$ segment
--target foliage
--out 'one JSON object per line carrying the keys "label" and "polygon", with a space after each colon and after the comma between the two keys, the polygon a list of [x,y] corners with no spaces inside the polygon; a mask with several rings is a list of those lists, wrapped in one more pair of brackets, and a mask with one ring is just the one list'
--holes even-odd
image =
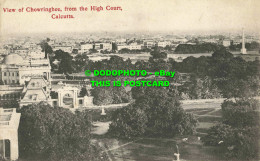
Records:
{"label": "foliage", "polygon": [[119,87],[109,86],[111,87],[96,87],[92,90],[93,102],[96,105],[103,105],[114,104],[127,103],[131,101],[131,96],[130,94],[126,92],[125,88],[121,86]]}
{"label": "foliage", "polygon": [[73,69],[72,56],[68,53],[61,50],[57,50],[56,52],[55,50],[55,54],[54,59],[56,59],[60,60],[60,65],[59,63],[58,71],[59,73],[63,73],[67,74],[68,73],[72,73],[73,71]]}
{"label": "foliage", "polygon": [[217,146],[222,149],[224,153],[227,158],[236,158],[250,160],[248,159],[256,158],[258,157],[259,147],[258,143],[259,133],[259,126],[240,128],[234,128],[228,125],[224,124],[220,124],[210,128],[207,135],[201,139],[205,145],[210,145]]}
{"label": "foliage", "polygon": [[85,54],[79,54],[74,57],[73,65],[76,71],[79,72],[85,71],[85,70],[90,68],[91,63],[88,56],[84,53]]}
{"label": "foliage", "polygon": [[232,127],[228,125],[224,124],[219,124],[215,126],[214,126],[209,129],[207,134],[206,136],[202,138],[203,143],[206,145],[211,145],[216,146],[221,144],[221,141],[225,140],[225,141],[231,136],[229,135],[234,135],[232,134],[233,130]]}
{"label": "foliage", "polygon": [[89,116],[81,113],[73,114],[70,110],[59,107],[52,107],[42,101],[41,103],[37,104],[30,105],[21,109],[21,116],[19,128],[19,146],[20,154],[21,158],[27,159],[38,160],[60,160],[64,161],[75,160],[106,160],[104,154],[101,154],[98,147],[91,144],[90,141],[90,137],[91,123],[89,119]]}
{"label": "foliage", "polygon": [[54,99],[58,99],[58,93],[54,91],[51,91],[50,94],[51,98]]}
{"label": "foliage", "polygon": [[183,85],[179,87],[179,91],[181,94],[185,94],[189,99],[207,99],[220,98],[222,97],[221,92],[218,88],[209,77],[199,78],[194,75],[191,75],[190,81],[185,82]]}
{"label": "foliage", "polygon": [[178,53],[184,54],[189,53],[204,53],[213,52],[218,50],[224,47],[222,46],[220,46],[216,44],[210,43],[205,43],[203,44],[198,44],[194,45],[188,44],[180,44],[176,47],[175,52]]}
{"label": "foliage", "polygon": [[223,102],[221,106],[222,108],[222,113],[224,121],[224,123],[229,125],[233,127],[240,127],[253,126],[260,125],[259,112],[258,114],[259,102],[256,100],[252,99],[248,99],[244,100],[245,99],[239,99],[234,102],[229,100]]}
{"label": "foliage", "polygon": [[113,100],[113,98],[108,87],[95,87],[91,92],[92,97],[93,95],[93,104],[96,105],[105,105],[112,104]]}
{"label": "foliage", "polygon": [[48,38],[47,39],[40,42],[40,47],[41,45],[42,50],[45,54],[45,58],[47,58],[48,54],[52,54],[53,52],[52,47],[47,43],[51,40]]}
{"label": "foliage", "polygon": [[[178,134],[183,135],[188,134],[192,134],[195,130],[196,124],[197,126],[197,121],[193,115],[185,112],[180,106],[180,102],[175,98],[170,96],[166,88],[159,88],[155,87],[153,88],[141,87],[141,89],[135,89],[139,87],[133,88],[133,96],[136,92],[140,95],[133,97],[136,98],[135,102],[129,107],[125,107],[124,110],[118,110],[112,119],[112,122],[110,126],[110,132],[118,137],[129,137],[130,135],[137,136],[145,135],[152,136],[162,136],[171,137]],[[128,132],[135,128],[135,124],[128,123],[129,120],[125,118],[130,118],[135,121],[140,121],[139,116],[135,115],[138,113],[144,115],[147,120],[144,125],[140,126],[143,128],[135,129],[139,132],[129,133]],[[122,119],[117,119],[118,117],[122,117]]]}
{"label": "foliage", "polygon": [[79,95],[83,97],[87,95],[88,95],[88,91],[87,91],[86,87],[82,87],[80,91]]}
{"label": "foliage", "polygon": [[155,50],[150,52],[150,54],[151,54],[153,59],[166,59],[167,57],[167,53],[163,52],[162,53],[159,49],[155,49]]}
{"label": "foliage", "polygon": [[[248,51],[255,50],[256,50],[256,51],[260,49],[260,44],[258,42],[252,41],[254,42],[246,43],[245,42],[245,47]],[[229,47],[230,50],[235,51],[239,51],[242,47],[242,43],[238,43],[240,44],[231,44]]]}
{"label": "foliage", "polygon": [[259,118],[259,112],[257,111],[259,107],[259,101],[252,99],[242,99],[234,101],[226,100],[222,105],[223,123],[212,127],[209,129],[207,135],[201,138],[205,145],[209,145],[218,146],[223,149],[223,151],[227,157],[231,158],[236,157],[234,158],[239,158],[245,160],[253,159],[257,159],[259,151],[259,139],[260,135],[259,130],[260,125]]}
{"label": "foliage", "polygon": [[137,109],[133,106],[131,105],[124,108],[116,110],[113,114],[112,117],[112,122],[109,127],[109,133],[118,138],[128,138],[140,136],[144,134],[146,130],[147,126],[147,117],[145,113],[142,109]]}

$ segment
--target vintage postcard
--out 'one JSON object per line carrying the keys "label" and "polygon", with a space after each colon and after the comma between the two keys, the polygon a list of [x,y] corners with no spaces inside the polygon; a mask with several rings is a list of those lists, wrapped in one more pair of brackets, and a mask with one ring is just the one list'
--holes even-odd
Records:
{"label": "vintage postcard", "polygon": [[0,161],[169,161],[260,161],[260,103],[260,0],[54,0],[0,0]]}

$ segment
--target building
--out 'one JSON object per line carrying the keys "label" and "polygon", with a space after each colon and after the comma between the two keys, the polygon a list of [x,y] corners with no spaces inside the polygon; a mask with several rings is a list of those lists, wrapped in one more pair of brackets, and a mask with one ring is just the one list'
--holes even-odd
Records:
{"label": "building", "polygon": [[[58,100],[57,98],[58,103],[57,105],[61,107],[72,109],[77,109],[81,107],[84,107],[93,106],[93,97],[91,96],[86,96],[80,97],[79,94],[79,89],[75,87],[72,87],[67,85],[63,85],[62,87],[55,91],[58,93]],[[55,105],[54,102],[53,104]]]}
{"label": "building", "polygon": [[44,59],[45,57],[45,53],[40,50],[33,50],[29,52],[28,55],[29,57],[35,60],[36,59]]}
{"label": "building", "polygon": [[23,59],[20,55],[16,54],[10,54],[5,57],[1,65],[0,66],[0,79],[4,85],[18,84],[23,85],[27,81],[29,81],[31,77],[39,76],[43,77],[50,82],[51,76],[50,77],[51,69],[49,59],[32,59],[34,58]]}
{"label": "building", "polygon": [[71,53],[73,49],[72,46],[51,46],[53,47],[53,51],[61,50],[65,52]]}
{"label": "building", "polygon": [[101,48],[101,43],[95,43],[94,46],[95,51],[96,50],[100,50]]}
{"label": "building", "polygon": [[123,45],[119,45],[117,46],[117,50],[121,50],[125,48],[131,50],[141,50],[142,49],[142,45],[138,45],[137,43],[131,43],[133,44],[125,45],[127,44]]}
{"label": "building", "polygon": [[80,52],[83,53],[87,52],[91,49],[94,49],[94,45],[89,43],[85,44],[81,44],[80,48]]}
{"label": "building", "polygon": [[39,103],[42,101],[43,101],[47,102],[50,97],[50,83],[46,81],[46,80],[41,77],[32,77],[28,83],[26,87],[25,85],[22,92],[22,97],[19,104],[20,106],[20,107],[34,103]]}
{"label": "building", "polygon": [[[59,106],[65,108],[72,109],[70,110],[75,110],[81,107],[84,107],[93,106],[93,97],[91,96],[79,96],[80,89],[66,84],[54,85],[56,86],[52,88],[51,84],[44,79],[40,77],[33,77],[24,88],[21,95],[21,99],[19,103],[20,108],[21,107],[32,104],[37,103],[39,103],[43,101],[48,103],[52,106]],[[52,93],[57,96],[52,97],[51,93]]]}
{"label": "building", "polygon": [[171,42],[167,41],[160,41],[155,44],[159,47],[163,47],[163,48],[167,46],[167,45],[170,46],[171,44]]}
{"label": "building", "polygon": [[101,43],[100,46],[101,51],[102,50],[106,50],[111,51],[112,49],[112,43]]}
{"label": "building", "polygon": [[231,45],[231,41],[229,40],[224,39],[222,42],[222,45],[225,47],[229,47]]}
{"label": "building", "polygon": [[149,48],[149,49],[155,46],[155,43],[152,41],[144,41],[143,45],[144,45],[145,48]]}
{"label": "building", "polygon": [[0,158],[2,158],[10,160],[17,160],[19,157],[18,137],[18,130],[20,119],[20,113],[16,113],[16,109],[15,108],[7,109],[0,108]]}

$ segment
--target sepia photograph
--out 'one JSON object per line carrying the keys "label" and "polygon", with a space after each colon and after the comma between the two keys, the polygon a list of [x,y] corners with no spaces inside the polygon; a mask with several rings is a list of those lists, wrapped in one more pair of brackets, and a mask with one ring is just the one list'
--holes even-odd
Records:
{"label": "sepia photograph", "polygon": [[54,0],[0,0],[0,161],[260,161],[260,0]]}

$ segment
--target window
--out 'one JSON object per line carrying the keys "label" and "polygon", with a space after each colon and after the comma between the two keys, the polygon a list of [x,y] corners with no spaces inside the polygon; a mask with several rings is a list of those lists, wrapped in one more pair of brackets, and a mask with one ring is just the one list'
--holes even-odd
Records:
{"label": "window", "polygon": [[15,80],[12,80],[12,83],[15,84]]}
{"label": "window", "polygon": [[83,101],[81,100],[79,100],[79,104],[82,105],[83,103]]}
{"label": "window", "polygon": [[4,74],[5,77],[7,75],[5,71]]}
{"label": "window", "polygon": [[14,72],[13,71],[12,76],[14,76]]}
{"label": "window", "polygon": [[17,71],[17,76],[19,76],[19,73]]}
{"label": "window", "polygon": [[9,72],[9,76],[11,76],[11,72]]}
{"label": "window", "polygon": [[7,84],[7,80],[4,80],[4,83]]}
{"label": "window", "polygon": [[37,99],[37,95],[33,95],[32,98],[32,100],[36,101]]}

